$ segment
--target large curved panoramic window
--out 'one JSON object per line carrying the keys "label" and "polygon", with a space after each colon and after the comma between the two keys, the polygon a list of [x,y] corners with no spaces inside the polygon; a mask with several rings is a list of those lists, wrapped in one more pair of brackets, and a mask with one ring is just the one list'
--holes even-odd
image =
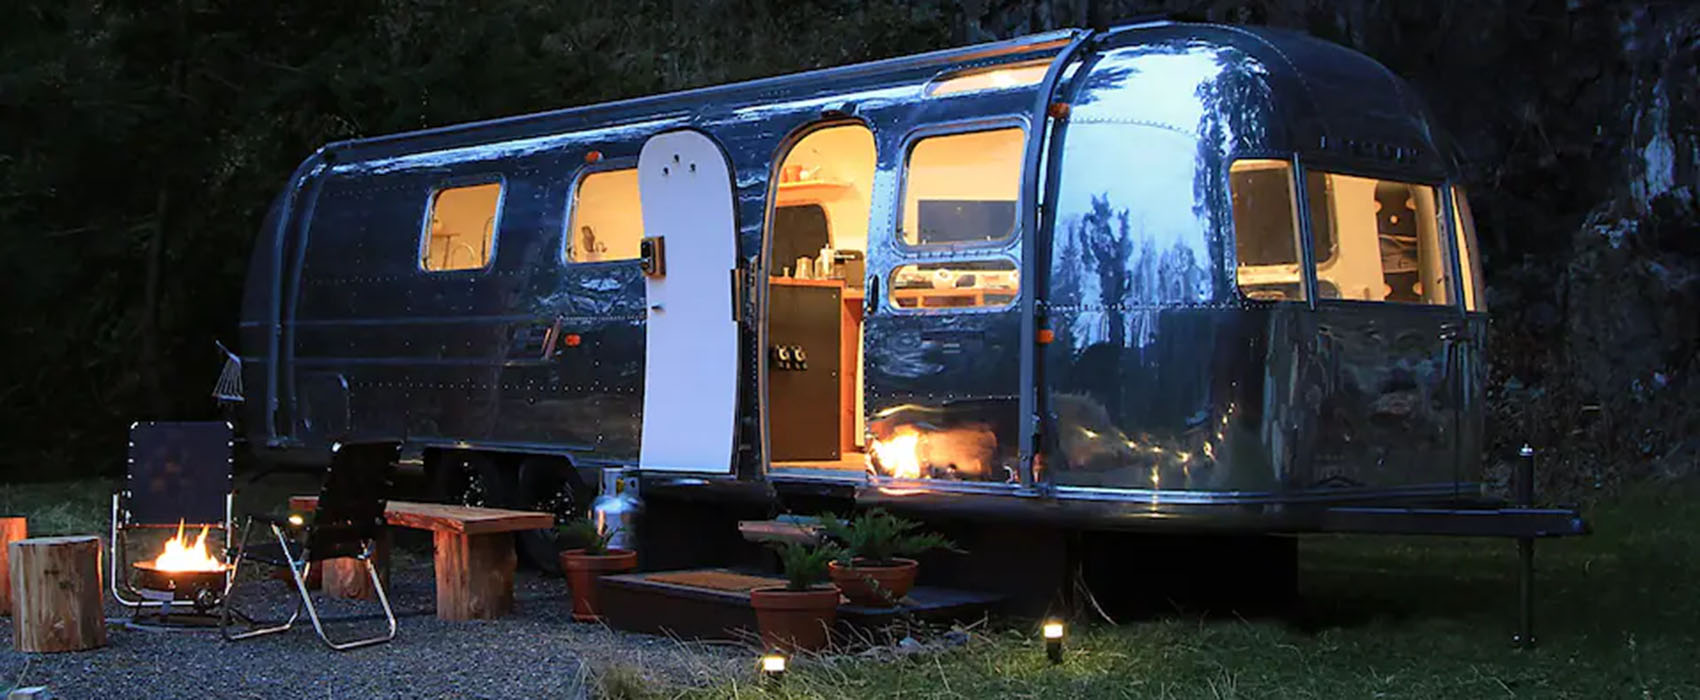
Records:
{"label": "large curved panoramic window", "polygon": [[593,262],[635,259],[639,257],[640,242],[643,236],[643,224],[636,168],[591,172],[580,179],[575,193],[568,233],[568,259],[572,262]]}
{"label": "large curved panoramic window", "polygon": [[1312,171],[1307,174],[1307,193],[1314,235],[1327,235],[1337,247],[1334,256],[1316,265],[1320,297],[1338,299],[1432,305],[1451,304],[1448,273],[1451,268],[1446,246],[1447,226],[1442,216],[1436,187],[1427,185]]}
{"label": "large curved panoramic window", "polygon": [[912,146],[908,158],[901,225],[902,240],[911,247],[980,243],[1007,239],[1015,229],[1025,133],[1019,126],[987,130],[945,134],[921,139]]}
{"label": "large curved panoramic window", "polygon": [[493,182],[484,184],[445,188],[436,193],[432,201],[425,243],[421,252],[421,267],[428,271],[451,271],[483,268],[488,264],[492,250],[502,184]]}
{"label": "large curved panoramic window", "polygon": [[1304,295],[1298,221],[1296,213],[1292,166],[1288,162],[1277,160],[1240,160],[1231,165],[1230,182],[1236,253],[1236,278],[1242,294],[1253,299],[1280,301],[1303,301]]}

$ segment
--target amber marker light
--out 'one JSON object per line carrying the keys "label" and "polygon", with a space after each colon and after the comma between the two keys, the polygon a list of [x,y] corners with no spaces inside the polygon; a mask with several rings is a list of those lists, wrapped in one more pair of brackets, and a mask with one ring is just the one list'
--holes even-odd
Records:
{"label": "amber marker light", "polygon": [[1061,663],[1063,642],[1065,631],[1064,623],[1059,620],[1051,619],[1044,622],[1042,629],[1042,635],[1044,639],[1047,659],[1053,664]]}
{"label": "amber marker light", "polygon": [[591,150],[585,153],[585,162],[589,164],[593,164],[598,162],[602,159],[603,155],[599,150]]}
{"label": "amber marker light", "polygon": [[763,682],[769,684],[776,684],[782,680],[787,668],[787,658],[776,650],[761,657],[759,663],[759,672]]}

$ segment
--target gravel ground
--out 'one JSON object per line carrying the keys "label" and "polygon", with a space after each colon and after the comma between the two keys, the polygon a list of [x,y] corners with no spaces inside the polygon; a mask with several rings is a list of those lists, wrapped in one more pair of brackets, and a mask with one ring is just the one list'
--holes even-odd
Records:
{"label": "gravel ground", "polygon": [[[449,622],[435,619],[432,568],[428,555],[397,550],[391,573],[391,601],[399,617],[397,637],[387,644],[339,653],[323,646],[304,615],[291,631],[234,643],[223,642],[216,631],[149,631],[126,628],[127,610],[108,600],[109,645],[99,650],[56,654],[23,654],[7,648],[0,656],[0,680],[14,687],[46,685],[60,698],[439,698],[576,698],[594,694],[595,674],[622,665],[660,688],[709,684],[750,672],[750,652],[737,647],[690,643],[569,621],[570,602],[562,579],[521,570],[516,581],[516,605],[511,615],[493,621]],[[345,619],[328,625],[334,638],[374,633],[384,627],[375,603],[333,600],[314,592],[322,614]],[[294,606],[293,590],[282,581],[257,581],[239,586],[245,609],[261,618],[280,619]],[[11,619],[0,617],[0,636],[11,637]]]}

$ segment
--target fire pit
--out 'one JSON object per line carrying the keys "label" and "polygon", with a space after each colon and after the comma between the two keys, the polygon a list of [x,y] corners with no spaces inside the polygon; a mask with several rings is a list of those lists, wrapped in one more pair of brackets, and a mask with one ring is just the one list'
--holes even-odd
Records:
{"label": "fire pit", "polygon": [[[135,562],[131,564],[132,585],[145,601],[153,601],[158,607],[157,625],[172,626],[205,626],[222,599],[229,566],[208,553],[206,541],[209,529],[206,525],[192,541],[185,536],[184,527],[181,522],[177,534],[165,542],[161,555],[150,561]],[[173,616],[175,603],[187,603],[192,611]],[[140,622],[142,610],[140,605],[132,618],[132,625]]]}

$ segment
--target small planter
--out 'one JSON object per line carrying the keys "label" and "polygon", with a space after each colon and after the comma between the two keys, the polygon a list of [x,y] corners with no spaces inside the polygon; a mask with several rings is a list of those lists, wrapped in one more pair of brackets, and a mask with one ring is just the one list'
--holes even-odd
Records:
{"label": "small planter", "polygon": [[861,559],[854,559],[849,566],[835,561],[828,565],[830,577],[852,604],[871,607],[893,607],[909,593],[917,574],[918,562],[910,559],[896,558],[894,564],[881,566],[870,566]]}
{"label": "small planter", "polygon": [[597,622],[602,619],[598,613],[597,581],[603,574],[627,572],[636,569],[637,559],[635,550],[609,549],[606,554],[598,555],[585,554],[583,549],[561,551],[559,558],[570,588],[573,600],[572,619],[582,622]]}
{"label": "small planter", "polygon": [[750,593],[764,647],[812,651],[824,647],[828,640],[828,629],[835,623],[840,594],[836,588],[817,588],[805,591],[793,591],[783,587],[754,589]]}

